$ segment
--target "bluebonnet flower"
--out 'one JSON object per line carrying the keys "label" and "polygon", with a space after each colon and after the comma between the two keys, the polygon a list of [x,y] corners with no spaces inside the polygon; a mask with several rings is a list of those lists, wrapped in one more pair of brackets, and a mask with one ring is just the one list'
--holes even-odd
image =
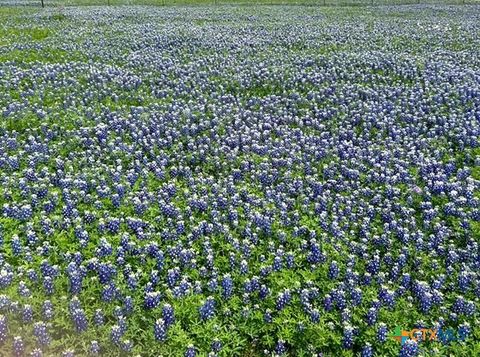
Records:
{"label": "bluebonnet flower", "polygon": [[15,336],[13,340],[13,349],[15,357],[19,357],[24,355],[25,350],[25,346],[23,340],[21,336]]}
{"label": "bluebonnet flower", "polygon": [[323,305],[325,310],[327,311],[331,311],[333,308],[333,301],[331,296],[329,295],[331,294],[326,294],[324,298],[323,299]]}
{"label": "bluebonnet flower", "polygon": [[101,294],[102,300],[105,302],[113,302],[117,296],[117,289],[115,285],[111,282],[104,286],[103,287]]}
{"label": "bluebonnet flower", "polygon": [[373,347],[368,343],[362,348],[361,353],[361,357],[373,357],[374,353]]}
{"label": "bluebonnet flower", "polygon": [[317,323],[320,322],[320,312],[319,310],[315,308],[310,311],[310,319],[313,323]]}
{"label": "bluebonnet flower", "polygon": [[173,307],[169,304],[164,304],[162,308],[162,317],[164,321],[166,326],[168,327],[175,323],[175,317]]}
{"label": "bluebonnet flower", "polygon": [[120,330],[122,334],[122,335],[126,333],[127,329],[127,321],[125,317],[123,316],[119,316],[117,321],[119,328],[120,326]]}
{"label": "bluebonnet flower", "polygon": [[18,291],[19,295],[23,297],[27,297],[27,298],[31,296],[31,293],[26,284],[24,281],[20,281],[18,287]]}
{"label": "bluebonnet flower", "polygon": [[125,339],[126,340],[122,340],[120,344],[121,349],[126,352],[131,352],[133,348],[133,342],[131,340]]}
{"label": "bluebonnet flower", "polygon": [[154,325],[154,335],[156,340],[161,341],[165,341],[167,338],[167,334],[168,326],[163,319],[159,318],[161,319],[157,319]]}
{"label": "bluebonnet flower", "polygon": [[134,309],[134,301],[132,297],[130,296],[126,296],[124,299],[124,303],[123,312],[127,315],[129,315],[133,313]]}
{"label": "bluebonnet flower", "polygon": [[467,322],[466,322],[459,325],[458,330],[458,338],[463,341],[464,340],[470,336],[472,331],[470,324]]}
{"label": "bluebonnet flower", "polygon": [[22,313],[22,318],[23,322],[27,323],[32,321],[33,319],[33,309],[31,305],[26,304],[26,305],[23,306]]}
{"label": "bluebonnet flower", "polygon": [[62,357],[74,357],[74,351],[70,349],[68,350],[67,350],[63,352],[62,353]]}
{"label": "bluebonnet flower", "polygon": [[27,274],[27,275],[29,279],[32,283],[37,283],[39,279],[37,272],[33,269],[28,269]]}
{"label": "bluebonnet flower", "polygon": [[118,319],[120,319],[124,317],[123,314],[124,316],[124,311],[121,306],[115,306],[114,310],[113,311],[113,315]]}
{"label": "bluebonnet flower", "polygon": [[223,290],[222,295],[222,296],[227,299],[232,296],[233,290],[233,283],[232,279],[229,274],[228,274],[224,276],[222,281],[221,284]]}
{"label": "bluebonnet flower", "polygon": [[30,356],[33,357],[42,357],[43,355],[43,353],[41,349],[37,348],[33,349],[30,353]]}
{"label": "bluebonnet flower", "polygon": [[47,325],[43,322],[35,322],[33,331],[35,338],[36,336],[37,342],[41,345],[49,345],[51,341],[51,339],[49,333],[47,329]]}
{"label": "bluebonnet flower", "polygon": [[275,353],[280,356],[286,354],[287,350],[286,345],[284,340],[278,340],[275,347]]}
{"label": "bluebonnet flower", "polygon": [[264,284],[262,284],[259,289],[259,296],[262,300],[266,298],[270,293],[270,289]]}
{"label": "bluebonnet flower", "polygon": [[70,293],[75,295],[80,293],[82,289],[82,285],[83,279],[82,275],[76,272],[69,274],[70,292]]}
{"label": "bluebonnet flower", "polygon": [[215,305],[216,305],[215,301],[213,297],[208,297],[201,307],[199,309],[200,316],[202,320],[207,320],[211,318],[215,315]]}
{"label": "bluebonnet flower", "polygon": [[332,261],[329,268],[328,275],[329,278],[332,279],[332,280],[337,278],[339,274],[339,270],[338,265],[336,261]]}
{"label": "bluebonnet flower", "polygon": [[20,256],[23,252],[23,247],[19,237],[16,235],[15,235],[12,237],[11,244],[12,253],[16,256]]}
{"label": "bluebonnet flower", "polygon": [[378,316],[378,310],[374,307],[370,307],[366,315],[366,321],[369,326],[371,326],[375,324],[377,320]]}
{"label": "bluebonnet flower", "polygon": [[100,309],[96,309],[94,315],[94,320],[95,324],[99,326],[104,324],[104,315],[102,310]]}
{"label": "bluebonnet flower", "polygon": [[413,357],[418,355],[419,351],[418,343],[414,340],[408,339],[402,346],[400,352],[400,356],[403,357]]}
{"label": "bluebonnet flower", "polygon": [[47,295],[53,295],[54,293],[54,282],[52,277],[50,276],[45,276],[43,279],[43,284],[44,290]]}
{"label": "bluebonnet flower", "polygon": [[395,303],[395,295],[393,291],[383,286],[382,286],[379,292],[378,298],[384,305],[391,309],[394,307]]}
{"label": "bluebonnet flower", "polygon": [[5,316],[4,315],[0,315],[0,344],[2,344],[6,341],[8,333],[8,329],[7,320]]}
{"label": "bluebonnet flower", "polygon": [[73,321],[75,328],[77,332],[82,332],[88,329],[88,323],[84,310],[80,308],[75,308],[71,313],[71,317]]}
{"label": "bluebonnet flower", "polygon": [[272,317],[271,310],[269,309],[267,309],[264,314],[264,315],[263,319],[265,323],[271,323],[272,321]]}
{"label": "bluebonnet flower", "polygon": [[112,325],[110,336],[112,343],[118,345],[120,344],[120,340],[123,335],[121,327],[118,325],[114,325],[113,327]]}
{"label": "bluebonnet flower", "polygon": [[276,302],[276,309],[279,310],[279,311],[284,309],[286,305],[290,302],[291,298],[291,293],[289,289],[285,289],[284,291],[279,293]]}
{"label": "bluebonnet flower", "polygon": [[353,289],[351,293],[352,303],[355,306],[357,306],[361,304],[362,300],[362,293],[361,289],[357,287],[358,288]]}
{"label": "bluebonnet flower", "polygon": [[382,343],[386,342],[388,334],[387,328],[386,324],[382,323],[380,323],[378,328],[377,331],[377,339]]}
{"label": "bluebonnet flower", "polygon": [[350,349],[353,347],[354,341],[354,329],[352,326],[348,325],[347,324],[344,328],[343,339],[343,347],[346,349]]}
{"label": "bluebonnet flower", "polygon": [[197,355],[196,350],[194,346],[190,344],[187,348],[184,354],[184,357],[195,357]]}
{"label": "bluebonnet flower", "polygon": [[366,272],[365,273],[363,276],[363,284],[366,285],[370,285],[372,278],[370,273]]}
{"label": "bluebonnet flower", "polygon": [[54,314],[53,309],[53,305],[50,300],[45,300],[42,306],[43,314],[43,316],[45,320],[48,320],[52,319]]}
{"label": "bluebonnet flower", "polygon": [[96,355],[96,354],[100,354],[101,348],[100,350],[100,346],[97,340],[92,340],[90,344],[90,350],[89,348],[90,353]]}
{"label": "bluebonnet flower", "polygon": [[211,344],[211,351],[217,353],[221,351],[222,345],[221,341],[217,338],[215,338]]}

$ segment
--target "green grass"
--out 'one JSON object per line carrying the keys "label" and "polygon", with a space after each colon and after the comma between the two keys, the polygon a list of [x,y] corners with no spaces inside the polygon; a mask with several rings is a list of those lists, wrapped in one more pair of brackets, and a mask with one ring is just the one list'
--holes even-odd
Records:
{"label": "green grass", "polygon": [[26,27],[22,28],[16,27],[11,28],[0,28],[0,44],[8,44],[11,40],[20,41],[27,41],[31,40],[36,41],[43,41],[51,35],[51,30],[47,29],[48,28],[34,27],[30,28]]}
{"label": "green grass", "polygon": [[0,62],[9,62],[11,61],[19,63],[29,63],[33,62],[52,63],[61,63],[69,61],[82,61],[86,58],[82,53],[74,51],[68,51],[60,49],[44,49],[40,50],[30,49],[22,50],[14,49],[16,50],[7,51],[3,53],[0,53]]}

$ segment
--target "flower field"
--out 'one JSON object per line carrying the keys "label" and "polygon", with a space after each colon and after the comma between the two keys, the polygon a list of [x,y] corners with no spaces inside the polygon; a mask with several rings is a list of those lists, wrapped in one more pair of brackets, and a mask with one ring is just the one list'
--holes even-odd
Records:
{"label": "flower field", "polygon": [[11,7],[0,8],[0,298],[0,355],[5,356],[363,356],[480,356],[480,6],[413,5],[346,8],[287,6],[117,7],[69,7],[61,10]]}

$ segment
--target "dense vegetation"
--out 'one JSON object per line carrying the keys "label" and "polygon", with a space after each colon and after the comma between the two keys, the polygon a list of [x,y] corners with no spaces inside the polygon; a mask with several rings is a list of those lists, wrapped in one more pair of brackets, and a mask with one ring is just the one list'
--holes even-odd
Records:
{"label": "dense vegetation", "polygon": [[[0,352],[7,356],[139,355],[144,356],[242,356],[275,355],[310,356],[479,355],[480,239],[480,7],[423,6],[363,8],[263,7],[94,7],[53,10],[0,8],[0,173]],[[390,336],[398,328],[452,329],[458,342],[443,338],[401,344]]]}

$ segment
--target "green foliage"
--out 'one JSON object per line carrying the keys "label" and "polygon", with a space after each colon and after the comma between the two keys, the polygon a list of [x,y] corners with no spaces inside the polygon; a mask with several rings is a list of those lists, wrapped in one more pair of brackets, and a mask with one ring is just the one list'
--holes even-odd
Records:
{"label": "green foliage", "polygon": [[[264,323],[262,311],[255,309],[245,311],[243,302],[237,295],[225,302],[216,294],[222,316],[205,322],[199,319],[198,310],[202,302],[200,296],[190,295],[180,301],[166,295],[165,300],[173,304],[178,321],[170,328],[168,341],[159,343],[153,339],[152,326],[161,313],[158,308],[135,316],[141,316],[131,320],[128,338],[136,342],[133,353],[148,356],[179,356],[188,344],[193,343],[205,351],[214,337],[220,338],[224,347],[219,356],[258,356],[265,348],[272,349],[279,338],[296,347],[295,356],[310,356],[314,348],[323,352],[327,355],[357,356],[365,341],[373,344],[381,357],[398,354],[399,345],[390,339],[384,346],[376,341],[375,327],[368,327],[363,319],[369,307],[364,303],[354,309],[354,322],[366,332],[356,343],[353,351],[344,351],[341,347],[342,328],[338,312],[321,312],[320,323],[314,324],[302,313],[298,299],[275,316],[271,324]],[[13,62],[19,66],[35,63],[56,64],[70,62],[85,62],[92,59],[80,51],[56,48],[53,41],[56,37],[65,35],[60,31],[67,25],[74,29],[78,24],[75,19],[57,12],[43,19],[42,27],[34,27],[30,24],[17,25],[26,21],[17,9],[0,8],[0,21],[11,16],[18,16],[11,26],[0,28],[0,62]],[[60,356],[65,346],[74,348],[77,356],[87,355],[89,340],[97,340],[107,347],[104,356],[121,356],[122,352],[108,340],[110,326],[114,322],[112,317],[114,306],[109,306],[106,315],[110,316],[107,326],[89,330],[80,335],[75,332],[66,311],[58,311],[52,323],[56,341],[48,352],[51,356]],[[80,127],[91,128],[94,122],[73,112],[63,112],[62,116],[53,117],[48,114],[43,119],[29,110],[0,120],[0,130],[15,131],[23,141],[31,131],[46,125],[58,125],[64,130],[73,130]],[[118,99],[107,93],[95,98],[95,115],[101,115],[104,108],[114,111],[126,111],[131,107],[154,104],[168,107],[169,101],[152,97],[147,82],[127,92],[115,83],[107,83],[112,93],[119,93]],[[272,273],[268,278],[270,287],[277,291],[313,281],[324,291],[332,289],[334,283],[327,278],[328,264],[323,264],[314,268],[300,261],[297,269]],[[236,81],[219,75],[214,81],[228,82],[224,92],[239,96],[242,102],[254,97],[261,98],[283,93],[282,83],[259,81],[243,87]],[[480,329],[473,328],[474,335],[465,342],[444,346],[438,343],[425,344],[424,355],[480,356]],[[59,108],[73,90],[80,92],[88,91],[86,73],[75,85],[70,88],[47,87],[45,92],[28,98],[30,103],[45,108]],[[409,329],[423,316],[408,300],[400,299],[395,310],[381,309],[380,320]],[[326,44],[312,49],[299,42],[288,49],[306,56],[314,56],[315,60],[322,61],[326,56],[349,49],[348,45]],[[78,245],[73,232],[64,231],[51,237],[54,256],[60,262],[62,252],[75,251]],[[84,291],[81,296],[89,317],[96,309],[105,306],[91,297],[98,296],[101,286],[90,276],[85,282]],[[372,69],[370,74],[378,83],[393,82],[412,85],[409,79],[385,69]],[[412,42],[405,38],[396,38],[390,45],[400,53],[422,50],[431,43],[427,41]],[[319,218],[307,212],[312,207],[304,207],[299,199],[295,203],[302,214],[299,222],[320,235]],[[346,258],[343,247],[321,242],[329,261],[345,262]],[[132,191],[138,193],[144,184],[153,193],[165,182],[149,173],[143,181],[139,180]],[[83,147],[81,140],[68,140],[53,157],[65,157]],[[33,82],[24,81],[10,88],[9,99],[20,101],[25,91],[34,86]],[[198,172],[218,175],[216,163],[206,160],[190,165]],[[265,188],[252,184],[246,177],[243,188],[254,197],[265,197]],[[18,222],[1,216],[0,222],[10,234],[21,234]],[[27,263],[15,257],[9,246],[2,253],[11,264],[28,267]],[[271,237],[263,235],[261,241],[251,254],[258,258],[265,249]],[[361,11],[349,8],[344,13],[329,9],[324,14],[335,19],[339,14],[360,15]],[[32,326],[24,326],[21,321],[11,321],[11,329],[23,329],[24,335],[32,336]],[[102,238],[99,233],[93,235],[85,251],[93,256],[96,243]],[[450,44],[450,49],[460,51],[474,44],[459,40]],[[158,208],[153,207],[144,212],[143,218],[153,221],[159,215]],[[38,48],[12,49],[8,46],[14,43],[41,44]],[[1,292],[26,304],[26,300],[14,289]],[[296,250],[301,245],[302,237],[289,239],[288,249]],[[254,166],[261,164],[264,156],[252,153],[248,158]],[[180,193],[173,204],[185,208],[189,204]],[[221,247],[227,244],[222,236],[214,236],[211,244]],[[65,279],[58,279],[55,286],[58,291],[65,291],[68,283]],[[54,295],[51,299],[59,307],[70,297]],[[303,177],[302,167],[294,167],[288,174],[292,177]],[[10,345],[2,345],[0,353],[6,356],[14,355]],[[41,299],[34,298],[29,301],[37,312],[41,310]],[[417,272],[412,265],[412,270],[418,279],[429,278],[429,272]],[[375,291],[366,287],[363,295],[370,300],[375,297]],[[176,178],[176,186],[184,190],[188,190],[188,183]],[[318,161],[318,168],[333,161],[329,155]],[[472,232],[480,239],[480,223],[473,223]],[[133,207],[121,207],[121,212],[125,217],[133,213]],[[107,38],[112,35],[107,25],[98,30]],[[206,218],[201,213],[194,212],[191,219],[196,222]],[[228,266],[228,256],[222,256],[217,259],[221,266]],[[372,128],[369,134],[372,138],[382,134],[378,128]],[[120,236],[108,236],[112,245],[119,244]],[[411,167],[410,176],[418,181],[418,170]],[[7,202],[0,184],[0,206]],[[311,129],[292,122],[293,127],[306,132]],[[180,59],[186,63],[191,53],[180,53]],[[128,154],[114,148],[120,161]],[[265,302],[272,310],[276,304],[273,297]],[[475,168],[471,175],[480,180],[480,168]],[[474,149],[469,153],[473,158],[480,155],[480,149]],[[141,297],[136,296],[135,305],[138,310],[142,305]],[[415,257],[428,265],[426,256],[419,254]],[[334,131],[337,124],[336,117],[328,123]],[[116,209],[106,200],[103,204],[112,212]],[[84,41],[91,35],[87,30],[78,41]],[[26,341],[27,349],[35,345],[33,338]],[[376,230],[383,230],[380,220],[376,217]],[[180,138],[170,149],[173,153],[181,142]],[[194,24],[200,27],[208,25],[203,19]],[[93,58],[108,65],[109,59]],[[192,155],[186,159],[193,163],[198,159]],[[388,45],[380,38],[376,46]],[[322,98],[319,108],[327,102],[328,98]],[[344,86],[350,83],[339,81],[335,85]],[[153,269],[152,262],[147,262],[145,268]],[[439,315],[439,311],[432,311],[432,319]],[[191,271],[191,277],[195,280],[197,272]],[[448,283],[453,282],[454,277],[447,276]],[[287,169],[279,168],[281,174],[286,174]],[[54,161],[46,164],[53,170]],[[366,177],[362,176],[362,184],[366,184]],[[74,170],[81,171],[83,167],[77,166]],[[120,4],[118,0],[112,0],[112,4]],[[54,215],[62,215],[58,208]],[[297,110],[306,109],[299,104]],[[445,156],[445,160],[458,159]],[[459,224],[452,220],[452,227]],[[413,199],[419,205],[419,197]],[[190,3],[201,4],[199,0]],[[403,192],[406,187],[399,185]]]}

